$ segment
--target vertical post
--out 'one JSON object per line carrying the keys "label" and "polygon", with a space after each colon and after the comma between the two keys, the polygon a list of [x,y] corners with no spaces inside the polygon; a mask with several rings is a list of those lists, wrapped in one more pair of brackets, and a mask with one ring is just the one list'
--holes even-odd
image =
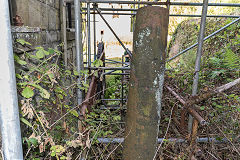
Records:
{"label": "vertical post", "polygon": [[9,12],[10,16],[9,14],[10,18],[10,24],[13,25],[13,15],[14,17],[13,13],[13,9],[12,0],[7,1],[9,2]]}
{"label": "vertical post", "polygon": [[67,3],[66,6],[67,6],[68,16],[68,28],[72,28],[72,18],[71,7],[71,3]]}
{"label": "vertical post", "polygon": [[[203,0],[202,14],[201,18],[200,31],[199,30],[198,45],[197,52],[195,64],[195,69],[193,82],[192,91],[192,96],[195,96],[197,93],[198,87],[199,75],[201,60],[202,50],[204,38],[205,28],[207,12],[208,4],[208,0]],[[193,117],[190,115],[189,114],[188,129],[189,133],[191,133],[192,129]]]}
{"label": "vertical post", "polygon": [[0,0],[0,20],[1,24],[0,26],[1,44],[0,67],[0,124],[0,128],[2,137],[3,155],[3,160],[14,160],[12,159],[22,160],[23,158],[22,145],[20,125],[19,117],[18,104],[16,85],[15,71],[12,46],[12,39],[10,22],[9,11],[9,7],[8,0]]}
{"label": "vertical post", "polygon": [[[134,27],[135,19],[135,15],[133,15],[131,16],[132,20],[132,32],[134,32]],[[134,10],[136,7],[134,3],[133,6]],[[136,15],[136,12],[132,12],[135,13]],[[135,2],[136,0],[133,1]]]}
{"label": "vertical post", "polygon": [[[124,83],[123,85],[124,81],[124,77],[122,74],[121,79],[121,106],[123,109],[123,105],[124,93],[124,87],[123,89]],[[122,67],[124,67],[124,62],[123,64],[124,60],[124,56],[122,56]],[[123,69],[122,72],[123,73],[124,73]]]}
{"label": "vertical post", "polygon": [[160,120],[161,104],[162,92],[164,77],[165,65],[165,61],[167,42],[168,28],[169,14],[168,9],[154,6],[148,6],[139,9],[137,13],[133,41],[133,56],[131,60],[131,70],[129,86],[129,94],[127,108],[125,137],[123,156],[123,160],[149,160],[153,158],[156,151]]}
{"label": "vertical post", "polygon": [[97,5],[95,2],[93,5],[94,12],[93,17],[94,29],[93,27],[94,35],[94,60],[96,60],[96,12],[95,12]]}
{"label": "vertical post", "polygon": [[[77,70],[78,74],[82,69],[83,71],[83,66],[82,49],[82,16],[80,14],[80,1],[78,0],[74,0],[75,19],[75,35],[76,51],[76,60]],[[79,106],[82,102],[82,93],[80,89],[78,87],[77,94],[77,98],[78,104]],[[81,77],[78,77],[78,83],[80,86],[80,81]]]}
{"label": "vertical post", "polygon": [[87,3],[87,28],[88,36],[87,37],[88,41],[87,45],[88,43],[88,67],[91,67],[91,39],[90,35],[91,37],[90,30],[91,30],[90,25],[90,3]]}
{"label": "vertical post", "polygon": [[63,41],[64,47],[63,45],[64,55],[64,64],[66,69],[68,65],[67,61],[68,59],[67,56],[68,58],[67,51],[67,29],[66,14],[66,2],[63,0],[62,1],[62,27]]}

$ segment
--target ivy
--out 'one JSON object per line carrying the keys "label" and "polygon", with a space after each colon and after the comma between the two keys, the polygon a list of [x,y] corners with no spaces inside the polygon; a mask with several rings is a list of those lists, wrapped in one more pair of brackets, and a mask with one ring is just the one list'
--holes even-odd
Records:
{"label": "ivy", "polygon": [[33,90],[29,87],[28,86],[24,88],[22,92],[22,96],[26,98],[30,98],[34,96],[34,94]]}

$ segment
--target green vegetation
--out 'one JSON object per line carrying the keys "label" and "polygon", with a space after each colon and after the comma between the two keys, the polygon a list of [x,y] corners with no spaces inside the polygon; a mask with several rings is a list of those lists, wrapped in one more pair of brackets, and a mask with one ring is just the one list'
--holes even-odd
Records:
{"label": "green vegetation", "polygon": [[[240,125],[239,120],[240,112],[240,100],[239,85],[238,85],[223,93],[217,95],[202,102],[194,107],[200,114],[203,118],[209,122],[209,125],[205,127],[200,127],[198,134],[199,137],[206,137],[206,135],[214,135],[219,140],[226,138],[231,141],[232,145],[226,145],[227,149],[220,151],[222,146],[216,144],[209,146],[197,146],[202,150],[204,155],[208,155],[209,150],[220,159],[237,159],[238,155],[236,150],[233,147],[239,143]],[[229,27],[220,33],[204,42],[203,52],[202,56],[198,95],[204,94],[215,89],[217,87],[232,81],[240,77],[240,36],[239,38],[240,30],[240,24],[238,23]],[[167,74],[167,85],[174,86],[175,89],[180,96],[187,100],[192,91],[192,87],[196,54],[196,47],[174,60],[166,66],[173,70]],[[177,28],[169,45],[169,57],[172,57],[182,50],[197,42],[200,19],[190,19],[182,22]],[[205,36],[206,36],[232,21],[234,19],[222,19],[212,18],[207,20],[206,32]],[[168,106],[169,104],[176,105],[176,100],[168,100],[171,95],[166,94],[167,101],[164,102],[164,106]],[[186,159],[188,151],[186,149],[183,154],[178,156],[179,159]],[[166,149],[172,144],[166,143],[164,147]],[[176,152],[166,153],[170,155],[178,154]],[[164,129],[168,122],[167,123],[161,124]],[[165,109],[165,112],[170,112],[169,109]],[[168,114],[163,117],[169,117]]]}
{"label": "green vegetation", "polygon": [[[15,54],[14,57],[16,65],[16,72],[17,82],[21,112],[21,120],[24,149],[24,153],[25,159],[39,159],[44,157],[49,159],[53,158],[60,159],[70,159],[78,156],[78,151],[82,152],[85,148],[89,148],[94,145],[98,137],[110,137],[121,128],[121,115],[120,110],[112,111],[108,109],[102,110],[99,105],[91,108],[95,108],[79,123],[79,116],[78,109],[75,98],[76,96],[76,90],[78,87],[86,92],[89,86],[87,81],[81,80],[81,85],[78,85],[77,78],[79,76],[84,78],[93,75],[98,76],[97,71],[88,74],[88,71],[83,71],[79,73],[75,70],[65,70],[61,63],[61,52],[56,49],[49,48],[48,51],[42,47],[36,47],[34,51],[26,52],[24,50],[22,54]],[[119,84],[119,76],[116,76],[114,82],[109,80],[107,91],[107,96],[112,97],[118,89],[116,84]],[[23,47],[31,46],[31,44],[20,39],[16,41]],[[94,60],[93,66],[98,67],[103,65],[102,60]],[[84,127],[84,132],[79,135],[79,130]]]}
{"label": "green vegetation", "polygon": [[[99,102],[92,106],[92,111],[87,114],[85,118],[81,119],[79,115],[79,109],[76,103],[76,89],[79,88],[86,92],[89,86],[89,81],[84,81],[85,76],[87,78],[91,75],[99,76],[97,72],[88,73],[88,71],[83,71],[79,74],[75,69],[69,70],[65,70],[61,62],[61,57],[62,53],[56,49],[48,48],[38,47],[31,51],[13,55],[17,67],[16,72],[20,110],[20,116],[23,139],[25,159],[71,159],[79,157],[79,154],[85,154],[88,159],[107,159],[105,158],[116,159],[121,157],[121,144],[101,144],[97,143],[97,138],[102,137],[112,138],[123,137],[124,129],[124,116],[125,112],[119,102],[115,101]],[[206,127],[200,127],[198,133],[199,137],[213,136],[219,139],[227,138],[234,145],[228,145],[223,149],[223,145],[206,145],[198,146],[206,156],[208,151],[223,159],[236,159],[238,156],[234,147],[239,142],[240,126],[239,120],[240,114],[240,99],[239,86],[236,86],[228,91],[217,95],[195,106],[195,108],[210,125]],[[240,23],[231,26],[214,37],[208,40],[204,43],[199,86],[199,94],[203,94],[215,88],[240,77]],[[196,48],[183,55],[170,63],[166,66],[172,70],[166,74],[166,84],[174,87],[177,93],[187,100],[191,94],[196,52]],[[172,39],[169,45],[169,57],[172,57],[180,51],[197,42],[199,27],[199,19],[184,20],[172,35]],[[170,129],[166,127],[171,123],[172,105],[180,110],[182,106],[173,96],[165,92],[163,99],[163,107],[159,137],[182,137],[178,132],[175,126],[172,123]],[[177,146],[173,143],[166,141],[162,145],[163,149],[159,154],[160,159],[167,155],[173,159],[187,159],[189,151],[185,144]],[[121,99],[121,93],[122,87],[121,83],[124,79],[119,75],[113,76],[106,76],[105,99]],[[233,19],[211,19],[207,20],[206,35],[207,35],[227,24]],[[22,46],[31,46],[31,44],[20,39],[16,42]],[[100,59],[93,62],[93,66],[98,67],[104,65]],[[127,95],[128,87],[126,83],[123,85],[124,99]],[[102,108],[104,106],[120,106],[120,109]],[[108,64],[107,67],[121,67],[121,64]],[[81,81],[81,85],[77,83],[77,77],[84,77]],[[121,61],[121,58],[114,58],[113,60]],[[176,112],[176,116],[179,120],[180,114]],[[117,71],[113,73],[121,73],[121,71]]]}

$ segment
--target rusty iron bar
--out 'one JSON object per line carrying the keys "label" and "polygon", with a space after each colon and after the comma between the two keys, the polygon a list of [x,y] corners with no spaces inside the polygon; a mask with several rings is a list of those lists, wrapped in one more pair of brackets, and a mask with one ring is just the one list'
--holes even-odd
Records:
{"label": "rusty iron bar", "polygon": [[165,86],[170,92],[171,93],[184,105],[186,104],[185,100],[183,100],[183,98],[178,95],[173,89],[168,86]]}
{"label": "rusty iron bar", "polygon": [[185,129],[187,126],[186,121],[185,123],[187,111],[186,108],[184,108],[181,110],[180,117],[181,115],[180,120],[180,127],[182,130],[186,130]]}
{"label": "rusty iron bar", "polygon": [[[95,102],[96,96],[93,95],[96,95],[97,88],[98,82],[98,78],[96,76],[92,75],[90,84],[84,101],[83,102],[80,110],[81,110],[80,114],[81,112],[80,118],[84,118],[86,114],[86,109],[87,109],[89,113],[91,111],[91,107]],[[104,48],[103,46],[100,54],[98,58],[99,59],[103,61],[104,63],[105,61],[105,55]],[[100,73],[103,71],[99,70],[98,73]],[[103,43],[102,45],[104,45]]]}
{"label": "rusty iron bar", "polygon": [[[240,78],[237,79],[233,81],[216,88],[215,90],[209,90],[207,93],[199,95],[200,96],[194,96],[192,97],[186,102],[171,88],[169,86],[165,86],[184,106],[191,106],[198,103],[202,102],[202,101],[215,95],[229,89],[230,88],[240,83]],[[181,119],[180,121],[181,127],[185,126],[184,123],[185,123],[185,119],[184,115],[186,114],[186,108],[181,111]],[[191,109],[187,111],[194,114],[195,109]],[[196,118],[200,120],[201,118],[198,116],[194,118]],[[200,123],[201,125],[201,122]]]}
{"label": "rusty iron bar", "polygon": [[198,126],[199,122],[195,119],[193,119],[192,128],[191,136],[190,139],[191,137],[190,144],[190,148],[189,152],[190,150],[189,157],[192,157],[194,154],[194,149],[196,149],[196,143],[198,130]]}
{"label": "rusty iron bar", "polygon": [[87,108],[88,112],[92,111],[91,110],[91,105],[93,105],[95,97],[92,96],[95,95],[96,91],[97,80],[96,76],[92,76],[90,86],[89,84],[89,88],[86,95],[85,99],[82,104],[81,111],[81,115],[79,115],[85,117],[86,111]]}
{"label": "rusty iron bar", "polygon": [[192,128],[191,141],[191,145],[194,145],[196,142],[197,137],[198,125],[199,122],[195,119],[193,121]]}
{"label": "rusty iron bar", "polygon": [[[201,125],[206,125],[207,123],[194,109],[190,107],[190,105],[183,100],[183,98],[178,95],[173,89],[168,86],[165,86],[171,94],[173,94],[184,106],[188,113],[192,115],[195,119],[196,118]],[[185,121],[185,115],[187,115],[183,112],[181,115],[181,121],[179,121],[183,123],[179,123],[182,124],[181,127],[181,128],[185,126],[185,122],[184,124],[183,121]]]}
{"label": "rusty iron bar", "polygon": [[210,90],[206,93],[202,94],[198,96],[194,96],[190,98],[190,100],[185,103],[187,103],[186,105],[190,106],[194,104],[200,103],[201,101],[206,100],[206,99],[211,97],[217,94],[217,93],[221,93],[226,90],[227,90],[236,85],[240,83],[240,78],[237,79],[233,81],[228,83],[216,88],[217,89],[211,90]]}
{"label": "rusty iron bar", "polygon": [[127,105],[126,124],[125,136],[126,138],[124,143],[123,158],[125,160],[148,160],[153,159],[156,149],[158,141],[157,141],[159,129],[161,108],[161,101],[165,67],[165,61],[168,29],[169,13],[168,9],[154,6],[146,6],[138,10],[136,17],[135,29],[133,39],[133,57],[131,61],[131,69],[129,87],[129,93]]}

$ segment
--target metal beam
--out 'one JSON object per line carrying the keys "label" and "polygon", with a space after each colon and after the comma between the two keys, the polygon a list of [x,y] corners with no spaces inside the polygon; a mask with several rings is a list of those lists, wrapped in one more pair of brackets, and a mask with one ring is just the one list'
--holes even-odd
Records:
{"label": "metal beam", "polygon": [[0,124],[0,128],[2,137],[1,137],[3,149],[3,160],[23,160],[22,144],[21,135],[18,106],[17,92],[16,85],[15,71],[13,53],[12,39],[10,21],[8,0],[0,0],[0,18],[1,26],[0,24],[1,45],[0,68]]}
{"label": "metal beam", "polygon": [[[115,0],[81,0],[81,2],[88,3],[103,3],[120,4],[137,4],[154,5],[165,5],[182,6],[203,6],[203,3],[186,2],[158,2],[142,1],[131,1]],[[212,6],[227,7],[240,7],[240,3],[209,3],[208,6]],[[67,2],[73,2],[73,0],[64,0]]]}
{"label": "metal beam", "polygon": [[[220,140],[216,139],[218,138],[213,138],[204,137],[200,138],[197,138],[196,141],[198,143],[228,143],[228,140],[225,138],[224,138]],[[124,138],[98,138],[98,143],[122,143],[124,142]],[[158,143],[167,142],[183,143],[187,143],[188,141],[186,139],[176,138],[167,138],[169,139],[162,138],[158,138]]]}
{"label": "metal beam", "polygon": [[[227,7],[240,7],[240,3],[208,3],[208,6],[212,6]],[[205,4],[203,3],[192,3],[178,2],[170,2],[170,5],[174,5],[185,6],[202,6]]]}
{"label": "metal beam", "polygon": [[64,61],[64,65],[67,70],[68,62],[67,47],[67,29],[66,14],[66,4],[63,0],[62,3],[62,32],[63,48],[64,53],[63,55]]}
{"label": "metal beam", "polygon": [[[82,69],[83,71],[83,65],[82,48],[82,16],[80,14],[80,4],[79,0],[74,0],[74,4],[75,18],[75,28],[76,32],[75,33],[76,51],[76,59],[77,71],[79,74]],[[77,92],[77,100],[79,106],[82,102],[82,92],[78,87]],[[80,86],[81,82],[81,77],[78,77],[78,83]]]}
{"label": "metal beam", "polygon": [[90,19],[90,3],[87,3],[87,29],[88,37],[87,35],[88,44],[87,42],[88,48],[87,52],[88,50],[88,67],[92,66],[91,65],[91,34]]}
{"label": "metal beam", "polygon": [[[196,58],[195,67],[195,71],[193,81],[192,92],[192,96],[195,96],[197,93],[198,88],[199,74],[201,62],[202,50],[204,39],[205,29],[206,23],[206,19],[208,4],[208,0],[203,0],[202,16],[201,21],[199,34],[198,41],[198,46]],[[192,129],[193,121],[193,117],[190,115],[189,114],[188,129],[189,133],[191,133]]]}
{"label": "metal beam", "polygon": [[[98,8],[102,11],[123,11],[122,13],[120,12],[121,13],[105,12],[101,12],[101,14],[110,15],[136,15],[136,13],[125,13],[128,12],[134,12],[132,11],[136,12],[137,10],[138,9],[126,8]],[[214,18],[239,18],[240,16],[236,15],[207,15],[207,17]],[[201,15],[184,14],[171,14],[168,16],[177,17],[201,17]],[[86,9],[88,8],[83,8],[84,11],[88,10]],[[94,8],[90,8],[90,10],[94,10]],[[83,14],[87,14],[87,12],[83,12]],[[91,12],[91,14],[96,14],[93,12]]]}
{"label": "metal beam", "polygon": [[128,67],[85,67],[85,69],[98,70],[98,69],[103,70],[130,70],[130,68]]}
{"label": "metal beam", "polygon": [[97,56],[96,46],[96,16],[95,11],[97,6],[98,5],[94,3],[93,6],[94,13],[93,16],[93,30],[94,34],[93,32],[94,36],[94,62],[97,58],[96,54]]}

